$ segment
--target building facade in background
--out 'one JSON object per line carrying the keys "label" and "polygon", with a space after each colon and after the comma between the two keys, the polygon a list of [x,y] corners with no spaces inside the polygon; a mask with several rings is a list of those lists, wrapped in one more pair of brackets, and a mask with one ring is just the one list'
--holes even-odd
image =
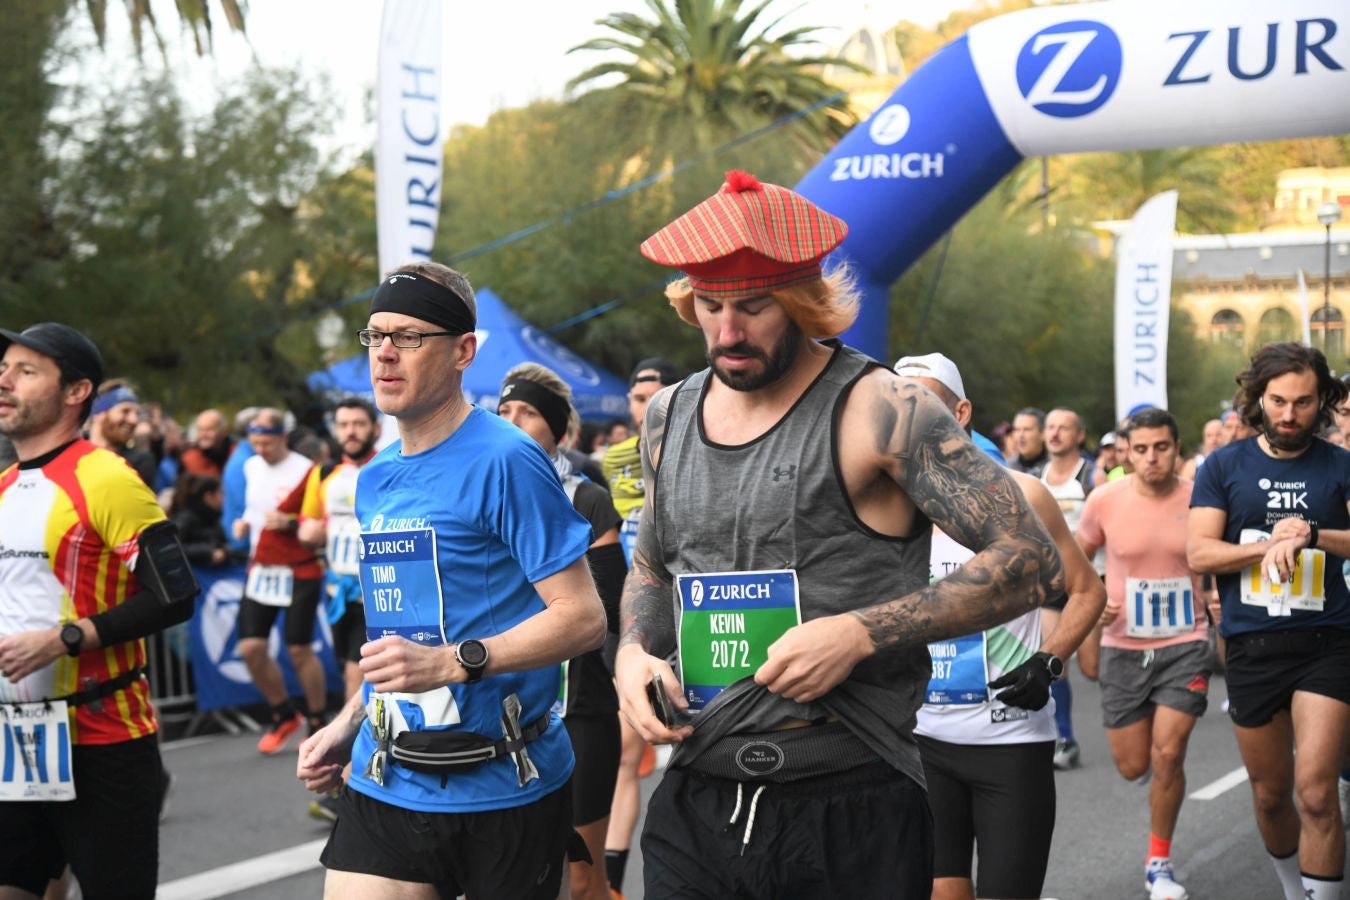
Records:
{"label": "building facade in background", "polygon": [[[1278,177],[1274,207],[1267,228],[1261,232],[1225,235],[1177,235],[1174,247],[1175,304],[1194,321],[1198,332],[1216,342],[1228,342],[1249,350],[1273,340],[1302,339],[1299,270],[1305,280],[1313,346],[1324,349],[1333,368],[1340,372],[1348,370],[1344,322],[1350,313],[1350,167],[1333,168],[1303,168],[1284,170]],[[1329,200],[1340,204],[1343,219],[1332,228],[1330,252],[1330,314],[1324,308],[1327,230],[1317,219],[1318,208]]]}

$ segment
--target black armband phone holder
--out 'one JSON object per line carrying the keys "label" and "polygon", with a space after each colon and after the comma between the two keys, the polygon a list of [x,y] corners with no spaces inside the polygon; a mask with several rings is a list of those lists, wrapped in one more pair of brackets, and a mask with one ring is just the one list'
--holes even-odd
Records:
{"label": "black armband phone holder", "polygon": [[182,546],[176,526],[171,521],[163,520],[149,526],[142,531],[138,539],[139,552],[135,573],[142,585],[153,592],[163,605],[173,605],[193,600],[200,592],[198,581]]}

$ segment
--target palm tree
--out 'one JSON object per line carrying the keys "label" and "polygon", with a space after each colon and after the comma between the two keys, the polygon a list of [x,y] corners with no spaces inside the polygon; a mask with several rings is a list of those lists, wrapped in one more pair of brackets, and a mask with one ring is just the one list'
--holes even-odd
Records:
{"label": "palm tree", "polygon": [[[213,26],[209,0],[175,0],[175,7],[181,22],[191,33],[198,56],[209,52],[212,44]],[[142,51],[144,30],[147,25],[163,53],[164,46],[150,0],[127,0],[125,6],[132,30],[133,42],[138,59]],[[105,42],[107,0],[86,0],[89,15],[100,46]],[[238,0],[218,0],[229,28],[239,32],[244,32],[244,13]]]}
{"label": "palm tree", "polygon": [[642,154],[650,167],[705,150],[809,108],[816,108],[787,125],[787,132],[800,151],[820,154],[856,123],[840,90],[825,81],[821,73],[826,64],[864,72],[861,66],[836,56],[793,53],[816,44],[817,27],[793,28],[774,35],[783,17],[762,22],[769,0],[750,6],[739,0],[645,0],[651,17],[618,12],[596,22],[611,33],[584,43],[569,51],[619,52],[627,58],[599,63],[571,80],[569,90],[618,75],[619,83],[598,87],[617,102],[621,121],[638,124]]}
{"label": "palm tree", "polygon": [[1101,219],[1129,219],[1147,199],[1162,191],[1178,189],[1177,230],[1195,233],[1221,232],[1233,225],[1235,198],[1224,182],[1227,164],[1221,151],[1213,147],[1181,147],[1096,154],[1079,158],[1073,164],[1070,177],[1075,203],[1089,217]]}

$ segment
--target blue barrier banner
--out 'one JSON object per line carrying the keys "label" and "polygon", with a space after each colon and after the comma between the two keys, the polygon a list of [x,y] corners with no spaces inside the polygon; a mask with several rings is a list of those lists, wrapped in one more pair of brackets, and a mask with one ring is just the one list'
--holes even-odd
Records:
{"label": "blue barrier banner", "polygon": [[[197,600],[197,609],[189,623],[190,655],[199,711],[204,711],[262,703],[263,698],[254,685],[238,649],[237,619],[246,576],[245,565],[233,565],[212,569],[193,567],[202,590]],[[332,646],[332,635],[325,615],[319,615],[313,648],[324,668],[328,693],[343,693],[344,687]],[[286,613],[283,609],[269,636],[269,652],[281,669],[289,694],[295,698],[303,695],[286,651],[282,635]]]}

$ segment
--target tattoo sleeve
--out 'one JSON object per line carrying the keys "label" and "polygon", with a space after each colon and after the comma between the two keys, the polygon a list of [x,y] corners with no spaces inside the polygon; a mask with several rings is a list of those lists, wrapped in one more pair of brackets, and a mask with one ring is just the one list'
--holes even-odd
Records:
{"label": "tattoo sleeve", "polygon": [[1064,591],[1064,575],[1058,550],[1011,477],[975,446],[946,408],[934,396],[915,384],[897,381],[883,385],[873,403],[871,418],[877,450],[886,458],[888,470],[917,507],[949,537],[976,553],[966,564],[943,579],[909,595],[853,612],[865,625],[877,650],[972,633],[1002,623],[1041,605]]}
{"label": "tattoo sleeve", "polygon": [[656,491],[656,467],[662,445],[673,388],[665,388],[648,405],[640,443],[641,459],[646,495],[629,572],[624,585],[621,606],[620,646],[638,642],[649,654],[665,657],[675,648],[675,627],[671,577],[664,564],[655,521],[655,510],[659,500]]}

